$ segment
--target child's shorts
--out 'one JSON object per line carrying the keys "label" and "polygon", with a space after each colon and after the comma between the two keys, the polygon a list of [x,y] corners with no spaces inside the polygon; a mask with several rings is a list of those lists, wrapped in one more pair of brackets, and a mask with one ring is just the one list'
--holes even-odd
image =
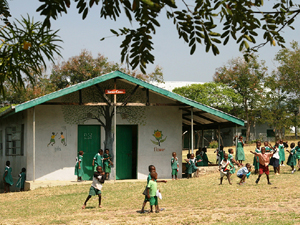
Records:
{"label": "child's shorts", "polygon": [[270,167],[266,166],[259,164],[259,173],[261,176],[264,172],[266,175],[269,175],[269,168]]}
{"label": "child's shorts", "polygon": [[173,175],[177,176],[178,174],[178,173],[177,169],[172,169],[172,175]]}
{"label": "child's shorts", "polygon": [[241,175],[237,175],[238,178],[243,178],[243,174],[239,174]]}
{"label": "child's shorts", "polygon": [[150,201],[149,201],[151,206],[154,205],[158,205],[158,201],[157,196],[152,196],[150,197]]}
{"label": "child's shorts", "polygon": [[223,178],[225,176],[227,176],[227,172],[220,171],[220,177]]}
{"label": "child's shorts", "polygon": [[90,188],[89,195],[93,196],[101,194],[101,190],[99,190],[95,188],[92,186]]}

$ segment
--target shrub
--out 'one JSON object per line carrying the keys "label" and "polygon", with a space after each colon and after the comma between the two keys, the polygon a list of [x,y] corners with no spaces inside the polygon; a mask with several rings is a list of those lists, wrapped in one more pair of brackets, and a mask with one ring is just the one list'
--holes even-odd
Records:
{"label": "shrub", "polygon": [[214,140],[215,141],[211,141],[209,144],[208,148],[217,148],[218,146],[218,142]]}

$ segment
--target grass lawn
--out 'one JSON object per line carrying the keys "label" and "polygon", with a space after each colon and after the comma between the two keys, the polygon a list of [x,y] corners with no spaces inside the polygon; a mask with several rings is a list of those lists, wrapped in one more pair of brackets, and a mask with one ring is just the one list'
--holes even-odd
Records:
{"label": "grass lawn", "polygon": [[[89,201],[85,210],[80,209],[88,193],[90,185],[86,184],[59,187],[41,188],[32,191],[0,194],[0,224],[247,224],[300,224],[300,191],[299,187],[300,171],[292,174],[289,166],[283,166],[281,175],[275,176],[271,168],[270,179],[273,185],[268,185],[264,174],[259,184],[255,185],[256,175],[251,175],[244,185],[240,186],[237,184],[239,180],[234,173],[233,178],[233,185],[229,185],[225,179],[222,186],[219,186],[219,173],[204,175],[199,178],[183,179],[176,181],[169,180],[166,184],[157,183],[163,195],[163,199],[159,201],[160,208],[166,208],[159,214],[139,214],[143,199],[143,192],[146,182],[108,182],[104,184],[102,191],[102,209],[97,208],[98,198],[94,197]],[[255,146],[247,146],[246,151],[246,161],[252,163],[253,157],[249,152]],[[211,148],[208,153],[210,161],[215,161],[215,156]],[[149,204],[145,208],[149,210]]]}

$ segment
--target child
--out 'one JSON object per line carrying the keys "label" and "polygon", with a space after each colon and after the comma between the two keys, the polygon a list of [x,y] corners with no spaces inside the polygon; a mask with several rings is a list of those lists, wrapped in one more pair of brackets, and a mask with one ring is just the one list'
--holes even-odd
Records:
{"label": "child", "polygon": [[[257,174],[259,170],[259,160],[258,156],[255,156],[254,154],[253,165],[255,169],[255,172],[253,173]],[[257,153],[261,153],[261,142],[259,141],[256,142],[256,147],[255,152]]]}
{"label": "child", "polygon": [[[148,184],[151,179],[151,174],[152,172],[156,172],[156,169],[154,165],[149,165],[148,170],[149,170],[149,174],[147,178],[147,182],[146,189],[147,189]],[[150,199],[147,196],[147,192],[142,194],[146,195],[145,196],[145,198],[142,206],[141,213],[145,213],[144,208],[146,204]],[[164,180],[156,180],[156,182],[161,182],[165,183],[168,181]]]}
{"label": "child", "polygon": [[6,165],[4,175],[3,173],[4,189],[4,193],[6,193],[10,192],[10,186],[14,185],[13,184],[12,172],[12,168],[10,166],[10,161],[6,161]]}
{"label": "child", "polygon": [[244,147],[243,136],[240,135],[237,143],[237,146],[235,159],[242,165],[242,162],[245,161],[245,155],[243,147]]}
{"label": "child", "polygon": [[153,171],[150,175],[151,175],[151,179],[148,184],[147,187],[147,198],[149,199],[150,205],[150,212],[153,213],[153,205],[155,205],[155,212],[158,213],[160,211],[158,207],[158,200],[156,195],[157,189],[157,181],[156,183],[157,177],[157,173]]}
{"label": "child", "polygon": [[246,163],[246,166],[241,168],[242,169],[239,169],[237,173],[237,177],[241,178],[241,179],[239,183],[239,185],[243,185],[241,184],[245,183],[245,179],[247,176],[248,178],[251,172],[251,167],[249,163]]}
{"label": "child", "polygon": [[203,162],[202,165],[204,166],[208,166],[208,162],[209,163],[211,164],[211,163],[208,159],[206,152],[207,152],[207,148],[205,147],[203,148],[202,149],[201,154]]}
{"label": "child", "polygon": [[284,166],[284,164],[283,164],[285,160],[285,154],[284,147],[285,149],[284,144],[282,138],[279,142],[279,147],[278,145],[279,152],[280,162],[280,166]]}
{"label": "child", "polygon": [[300,170],[300,140],[298,143],[298,146],[295,147],[295,151],[296,159],[298,159],[298,170]]}
{"label": "child", "polygon": [[17,188],[20,188],[20,191],[24,191],[25,182],[26,178],[26,168],[22,168],[22,169],[19,175],[19,178],[16,185]]}
{"label": "child", "polygon": [[179,166],[178,159],[176,156],[176,152],[173,152],[172,155],[171,163],[172,175],[172,180],[174,180],[173,176],[175,176],[175,179],[178,180],[178,178],[177,178]]}
{"label": "child", "polygon": [[201,156],[201,152],[199,149],[196,153],[196,166],[198,167],[203,166],[203,160]]}
{"label": "child", "polygon": [[94,172],[92,185],[91,186],[89,192],[89,194],[84,203],[82,207],[82,209],[85,209],[88,201],[91,197],[92,196],[98,195],[99,199],[99,208],[102,208],[101,203],[101,194],[102,184],[104,183],[105,179],[105,174],[102,170],[102,168],[101,166],[97,166],[97,172]]}
{"label": "child", "polygon": [[111,160],[112,157],[111,156],[109,153],[109,150],[107,149],[105,149],[105,154],[104,152],[103,159],[104,169],[106,176],[106,180],[110,179],[109,178],[109,174],[111,173],[111,165],[113,165],[112,161]]}
{"label": "child", "polygon": [[230,162],[228,159],[228,154],[225,153],[224,158],[220,163],[219,167],[220,175],[220,184],[218,185],[222,185],[223,177],[226,176],[227,176],[228,181],[231,186],[233,184],[230,181],[230,171],[231,167]]}
{"label": "child", "polygon": [[259,159],[259,176],[255,182],[257,185],[263,173],[265,173],[267,177],[268,184],[271,185],[271,183],[269,179],[269,171],[268,164],[269,166],[270,157],[272,157],[273,153],[266,153],[265,147],[262,147],[261,149],[261,153],[258,153],[250,151],[253,155],[254,153],[256,157],[257,155]]}
{"label": "child", "polygon": [[213,152],[216,153],[216,162],[217,164],[221,162],[224,157],[224,150],[223,152],[224,146],[221,145],[220,148],[218,148]]}
{"label": "child", "polygon": [[196,172],[195,177],[198,177],[199,175],[199,170],[195,164],[197,162],[193,153],[192,153],[189,160],[187,161],[188,167],[187,172],[188,176],[187,174],[188,178],[187,176],[188,179],[191,177],[192,173]]}
{"label": "child", "polygon": [[289,157],[288,158],[287,165],[291,166],[292,170],[292,174],[297,170],[293,167],[296,165],[296,160],[295,147],[295,143],[291,143],[290,147],[291,149],[290,151],[286,150],[286,151],[290,153]]}
{"label": "child", "polygon": [[272,149],[268,141],[265,141],[264,143],[265,151],[268,153],[272,151]]}
{"label": "child", "polygon": [[235,173],[235,169],[236,170],[234,166],[234,164],[238,165],[239,168],[241,165],[240,163],[235,160],[233,156],[234,152],[233,149],[228,149],[229,155],[228,153],[228,158],[231,165],[230,176]]}
{"label": "child", "polygon": [[84,175],[83,166],[82,168],[83,156],[84,152],[83,151],[79,151],[79,154],[78,159],[75,166],[75,175],[77,175],[77,180],[78,182],[82,181],[82,176]]}
{"label": "child", "polygon": [[280,158],[279,154],[279,150],[278,145],[279,147],[279,142],[276,142],[274,148],[275,154],[274,152],[273,156],[270,161],[270,165],[273,165],[274,171],[275,174],[278,175],[280,174],[280,166],[279,162]]}
{"label": "child", "polygon": [[98,171],[97,170],[97,167],[100,166],[103,168],[103,151],[101,148],[95,156],[94,156],[93,160],[92,165],[94,168],[94,172]]}

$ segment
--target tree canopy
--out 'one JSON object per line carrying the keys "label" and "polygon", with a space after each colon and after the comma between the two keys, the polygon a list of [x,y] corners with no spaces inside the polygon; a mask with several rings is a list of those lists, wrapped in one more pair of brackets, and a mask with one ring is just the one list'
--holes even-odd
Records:
{"label": "tree canopy", "polygon": [[[284,46],[284,38],[281,32],[283,28],[288,27],[293,29],[292,25],[295,19],[300,14],[300,4],[295,4],[293,0],[279,0],[272,2],[268,2],[264,5],[264,0],[247,0],[243,1],[235,0],[195,0],[188,3],[186,1],[164,0],[117,0],[111,1],[89,0],[74,0],[79,14],[82,14],[82,20],[86,18],[91,8],[95,7],[99,8],[101,18],[116,20],[125,18],[120,16],[124,14],[130,23],[137,22],[131,28],[125,27],[115,30],[111,30],[112,34],[116,36],[125,36],[121,46],[121,61],[130,64],[133,69],[139,66],[140,70],[145,73],[145,69],[148,63],[153,63],[155,58],[152,53],[153,47],[152,38],[160,24],[159,20],[164,16],[173,22],[175,28],[178,32],[178,37],[183,39],[188,45],[190,49],[190,53],[193,54],[199,44],[205,46],[205,52],[211,51],[215,55],[219,54],[219,44],[226,45],[231,38],[238,44],[239,51],[244,51],[246,59],[252,51],[256,51],[261,47],[268,43],[275,45]],[[40,0],[41,4],[37,10],[41,15],[45,16],[44,26],[51,27],[51,19],[56,20],[63,13],[68,13],[68,9],[71,4],[71,0]],[[256,44],[257,39],[264,42]]]}

